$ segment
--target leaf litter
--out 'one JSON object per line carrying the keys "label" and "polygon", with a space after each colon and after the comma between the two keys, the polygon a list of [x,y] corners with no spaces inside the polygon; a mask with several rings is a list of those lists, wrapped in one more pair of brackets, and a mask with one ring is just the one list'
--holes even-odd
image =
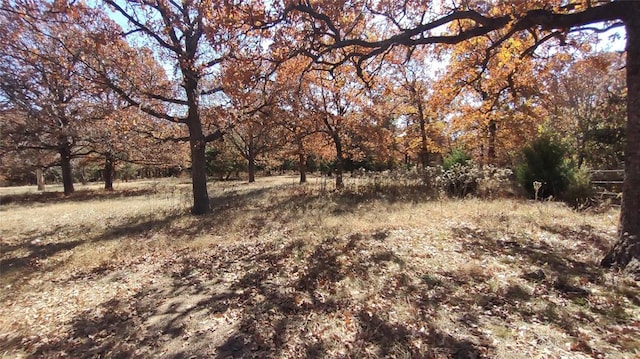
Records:
{"label": "leaf litter", "polygon": [[[639,288],[630,278],[600,269],[597,263],[604,250],[593,243],[612,243],[615,209],[604,213],[577,213],[557,203],[532,203],[515,200],[435,200],[416,203],[371,198],[342,201],[339,194],[322,194],[309,187],[303,193],[295,186],[270,182],[262,187],[245,186],[233,192],[236,205],[225,203],[210,216],[190,217],[186,204],[162,194],[162,200],[147,195],[122,199],[52,203],[36,208],[12,203],[10,220],[2,222],[2,305],[0,309],[0,357],[240,357],[475,358],[552,357],[573,358],[609,356],[633,359],[640,353]],[[24,221],[27,216],[39,216],[40,221]],[[56,217],[62,209],[68,216]],[[223,197],[225,190],[213,189]]]}

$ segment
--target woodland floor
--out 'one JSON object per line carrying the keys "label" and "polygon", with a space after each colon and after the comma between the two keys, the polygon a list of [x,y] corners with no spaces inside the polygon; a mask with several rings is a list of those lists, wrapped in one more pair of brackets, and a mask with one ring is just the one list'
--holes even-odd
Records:
{"label": "woodland floor", "polygon": [[118,183],[113,193],[100,192],[98,185],[81,186],[67,199],[55,193],[25,193],[26,188],[0,188],[0,358],[68,357],[73,358],[299,358],[303,357],[360,358],[578,358],[585,357],[636,358],[640,355],[640,286],[628,277],[599,268],[598,261],[614,239],[619,212],[615,209],[577,213],[558,203],[510,199],[488,200],[430,200],[420,188],[352,183],[341,193],[327,190],[324,180],[312,178],[309,185],[299,186],[294,177],[270,177],[250,185],[237,182],[211,183],[210,194],[215,208],[212,215],[189,216],[190,184],[176,180]]}

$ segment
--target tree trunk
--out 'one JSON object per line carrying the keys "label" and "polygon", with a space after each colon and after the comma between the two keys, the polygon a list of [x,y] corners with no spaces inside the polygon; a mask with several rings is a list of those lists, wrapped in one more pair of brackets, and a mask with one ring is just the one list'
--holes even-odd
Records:
{"label": "tree trunk", "polygon": [[302,141],[299,141],[298,146],[298,162],[300,177],[300,183],[306,183],[307,179],[306,173],[307,169],[306,162],[306,157],[305,155],[303,146]]}
{"label": "tree trunk", "polygon": [[255,181],[255,171],[256,173],[255,157],[253,153],[253,151],[249,151],[248,162],[248,182],[250,183],[254,183]]}
{"label": "tree trunk", "polygon": [[603,266],[623,269],[635,275],[636,279],[640,279],[640,2],[628,2],[629,13],[625,23],[627,35],[627,57],[626,61],[628,93],[627,102],[627,117],[625,160],[625,178],[623,186],[623,195],[618,240],[602,261]]}
{"label": "tree trunk", "polygon": [[103,177],[104,175],[105,190],[109,191],[113,191],[113,179],[115,171],[115,159],[111,153],[107,153],[105,157],[104,170]]}
{"label": "tree trunk", "polygon": [[422,168],[427,168],[429,164],[429,156],[427,139],[426,124],[422,103],[419,99],[418,105],[419,125],[420,129],[421,143],[419,156],[419,160]]}
{"label": "tree trunk", "polygon": [[587,130],[583,130],[581,136],[580,136],[578,152],[577,167],[578,169],[582,168],[586,154],[586,146],[588,137]]}
{"label": "tree trunk", "polygon": [[45,183],[44,172],[42,168],[40,168],[36,169],[37,191],[45,191]]}
{"label": "tree trunk", "polygon": [[191,139],[190,144],[191,149],[192,171],[192,186],[194,203],[192,209],[192,214],[205,214],[210,212],[210,203],[207,190],[206,161],[205,156],[205,150],[206,144],[204,140],[199,140]]}
{"label": "tree trunk", "polygon": [[306,172],[307,174],[306,165],[306,160],[304,154],[300,154],[299,157],[299,175],[300,175],[299,179],[299,183],[302,184],[307,182],[307,177]]}
{"label": "tree trunk", "polygon": [[336,134],[334,137],[334,141],[336,149],[336,170],[335,168],[336,176],[336,189],[343,189],[344,187],[343,177],[344,165],[344,156],[342,148],[341,138]]}
{"label": "tree trunk", "polygon": [[78,172],[77,172],[82,185],[87,185],[87,181],[86,176],[85,166],[80,166],[80,168]]}
{"label": "tree trunk", "polygon": [[74,191],[73,180],[72,176],[71,153],[71,149],[69,145],[65,145],[59,149],[59,153],[61,157],[61,165],[63,185],[64,191],[64,195],[71,195]]}
{"label": "tree trunk", "polygon": [[494,164],[496,157],[496,140],[497,124],[495,120],[490,120],[488,127],[488,140],[487,163],[490,164]]}
{"label": "tree trunk", "polygon": [[206,141],[202,131],[202,127],[199,116],[192,114],[189,119],[188,123],[190,143],[191,167],[193,202],[193,206],[191,212],[196,215],[209,213],[211,211],[209,198],[207,190],[206,158],[205,153],[206,145]]}

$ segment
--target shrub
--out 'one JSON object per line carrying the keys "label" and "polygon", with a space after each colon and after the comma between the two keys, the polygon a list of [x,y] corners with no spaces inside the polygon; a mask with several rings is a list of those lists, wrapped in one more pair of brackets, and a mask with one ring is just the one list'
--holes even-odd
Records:
{"label": "shrub", "polygon": [[464,163],[455,163],[448,169],[445,170],[443,165],[443,171],[440,177],[440,186],[447,195],[455,197],[464,197],[468,195],[474,195],[476,192],[478,183],[481,173],[478,168],[471,161]]}
{"label": "shrub", "polygon": [[440,182],[440,177],[442,173],[442,166],[437,166],[433,167],[429,166],[418,170],[419,177],[421,178],[423,184],[428,188],[436,190],[439,190]]}
{"label": "shrub", "polygon": [[447,171],[453,168],[457,164],[463,166],[467,166],[471,160],[471,156],[461,149],[459,148],[454,148],[451,153],[443,158],[443,164],[442,166],[444,171]]}
{"label": "shrub", "polygon": [[543,198],[551,196],[556,197],[560,197],[570,184],[572,176],[572,170],[564,160],[566,151],[561,145],[554,141],[550,137],[546,136],[536,140],[523,150],[523,163],[518,166],[516,172],[517,180],[529,194],[533,198],[535,194],[533,183],[535,181],[541,182],[542,186],[538,193],[539,197]]}
{"label": "shrub", "polygon": [[563,200],[575,208],[582,209],[590,206],[594,201],[595,191],[591,183],[591,175],[585,168],[575,171],[570,179],[568,187],[562,195]]}
{"label": "shrub", "polygon": [[512,185],[512,177],[513,173],[511,169],[498,167],[491,165],[483,165],[481,176],[478,181],[477,195],[484,198],[491,198],[503,196],[512,193],[513,186]]}
{"label": "shrub", "polygon": [[436,178],[435,182],[441,191],[452,197],[479,196],[486,198],[492,198],[509,192],[510,177],[512,176],[512,170],[505,168],[499,168],[492,165],[479,166],[469,159],[465,164],[459,163],[455,163],[448,169],[441,172]]}

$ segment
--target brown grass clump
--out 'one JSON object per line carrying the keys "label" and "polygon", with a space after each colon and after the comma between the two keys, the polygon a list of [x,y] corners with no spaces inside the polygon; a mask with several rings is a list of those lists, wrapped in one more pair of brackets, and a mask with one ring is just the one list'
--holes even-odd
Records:
{"label": "brown grass clump", "polygon": [[459,358],[604,357],[634,358],[640,355],[640,289],[634,280],[598,268],[598,261],[615,237],[616,211],[577,213],[558,203],[537,203],[515,200],[432,200],[397,187],[392,191],[352,185],[346,192],[334,192],[320,180],[300,186],[291,177],[271,177],[250,185],[237,182],[210,185],[214,214],[196,217],[189,216],[189,185],[170,181],[122,184],[112,195],[104,196],[95,188],[80,196],[42,201],[18,200],[0,207],[2,218],[0,225],[0,357],[248,357]]}

